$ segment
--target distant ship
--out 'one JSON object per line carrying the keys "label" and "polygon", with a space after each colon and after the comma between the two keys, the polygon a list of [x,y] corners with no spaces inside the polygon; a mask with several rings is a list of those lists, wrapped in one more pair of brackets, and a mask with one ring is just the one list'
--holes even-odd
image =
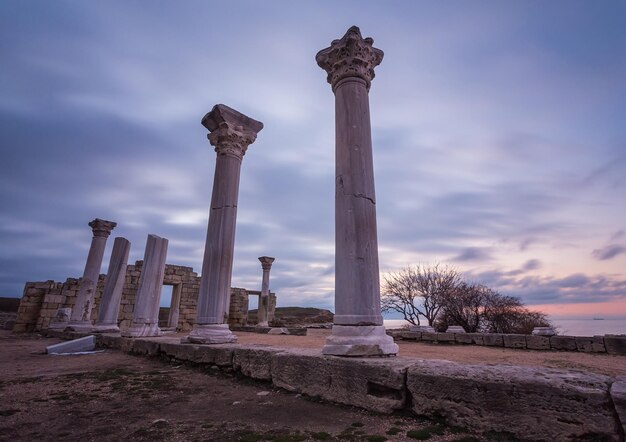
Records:
{"label": "distant ship", "polygon": [[604,320],[604,318],[594,317],[593,320]]}

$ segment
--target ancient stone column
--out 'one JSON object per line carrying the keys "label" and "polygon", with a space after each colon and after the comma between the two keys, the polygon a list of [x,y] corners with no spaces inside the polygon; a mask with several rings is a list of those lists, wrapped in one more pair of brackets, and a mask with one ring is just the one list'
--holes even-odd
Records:
{"label": "ancient stone column", "polygon": [[340,40],[334,40],[329,47],[318,52],[316,58],[317,64],[329,74],[327,78],[335,95],[336,156],[335,235],[336,248],[335,311],[333,330],[323,349],[323,354],[354,356],[392,355],[397,353],[398,347],[386,333],[383,325],[381,311],[375,198],[371,134],[368,92],[374,75],[374,69],[382,60],[384,52],[373,47],[373,38],[363,39],[358,27],[352,26]]}
{"label": "ancient stone column", "polygon": [[77,331],[91,331],[93,327],[90,317],[94,302],[95,293],[107,240],[112,230],[116,227],[117,223],[96,218],[88,224],[92,229],[93,235],[90,249],[74,307],[73,307],[70,321],[67,328]]}
{"label": "ancient stone column", "polygon": [[270,302],[269,277],[272,264],[275,259],[274,257],[263,256],[258,258],[261,263],[263,272],[262,279],[262,287],[258,305],[258,317],[257,326],[262,327],[268,327],[268,314],[270,307]]}
{"label": "ancient stone column", "polygon": [[130,242],[126,239],[122,237],[115,238],[109,265],[107,277],[100,302],[98,319],[95,324],[94,331],[99,332],[119,332],[118,322],[117,324],[121,298],[126,277],[126,271],[130,248]]}
{"label": "ancient stone column", "polygon": [[202,123],[210,132],[208,138],[217,154],[212,196],[198,301],[196,322],[189,336],[180,341],[206,344],[232,342],[236,341],[236,337],[229,329],[225,319],[229,310],[230,293],[234,248],[237,207],[241,163],[248,146],[254,142],[259,131],[263,128],[263,124],[240,113],[222,104],[218,104],[203,118]]}
{"label": "ancient stone column", "polygon": [[133,313],[133,318],[128,329],[122,331],[122,336],[131,337],[157,336],[161,333],[158,324],[159,308],[161,291],[163,284],[168,243],[167,239],[150,234],[147,241],[142,271],[139,279],[134,308]]}

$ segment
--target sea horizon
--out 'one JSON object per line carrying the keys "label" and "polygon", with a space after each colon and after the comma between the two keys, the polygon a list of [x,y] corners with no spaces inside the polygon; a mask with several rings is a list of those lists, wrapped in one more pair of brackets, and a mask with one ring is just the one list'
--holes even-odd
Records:
{"label": "sea horizon", "polygon": [[[592,336],[610,334],[626,334],[626,318],[603,318],[599,319],[589,318],[550,318],[556,328],[558,335],[575,336]],[[400,328],[409,323],[403,319],[384,319],[384,325],[388,328]],[[421,325],[425,325],[424,320]]]}

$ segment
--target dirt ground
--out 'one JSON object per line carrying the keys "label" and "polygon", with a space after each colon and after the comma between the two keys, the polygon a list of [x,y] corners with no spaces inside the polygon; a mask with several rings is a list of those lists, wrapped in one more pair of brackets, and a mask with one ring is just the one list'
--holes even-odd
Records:
{"label": "dirt ground", "polygon": [[[472,434],[467,431],[405,414],[381,415],[351,407],[329,404],[273,388],[271,384],[239,379],[231,372],[211,368],[169,363],[161,360],[129,355],[112,350],[81,356],[50,356],[44,354],[45,347],[61,341],[36,335],[17,335],[0,330],[0,440],[5,441],[102,441],[132,440],[143,441],[233,441],[251,442],[265,440],[280,442],[325,440],[378,441],[418,440],[471,442],[476,441],[514,440],[503,434]],[[531,363],[560,367],[572,367],[601,373],[626,374],[626,358],[613,356],[519,351],[473,347],[442,346],[401,342],[401,355],[475,362]],[[258,335],[251,333],[238,333],[240,343],[252,343],[321,348],[327,330],[312,330],[308,337]]]}

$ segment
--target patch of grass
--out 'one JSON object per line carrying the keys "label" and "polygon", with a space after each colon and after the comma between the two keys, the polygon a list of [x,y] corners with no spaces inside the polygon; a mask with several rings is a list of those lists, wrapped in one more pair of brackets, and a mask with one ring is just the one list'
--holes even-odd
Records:
{"label": "patch of grass", "polygon": [[388,440],[387,438],[381,435],[368,435],[363,438],[369,442],[384,442]]}
{"label": "patch of grass", "polygon": [[300,442],[306,440],[307,438],[306,436],[298,434],[280,434],[272,436],[270,439],[266,439],[275,442]]}
{"label": "patch of grass", "polygon": [[211,428],[215,425],[211,423],[204,423],[206,424],[202,424],[201,427],[202,428],[206,429]]}
{"label": "patch of grass", "polygon": [[397,427],[392,427],[385,433],[388,435],[395,435],[401,432],[403,430]]}
{"label": "patch of grass", "polygon": [[396,425],[405,425],[405,422],[403,421],[394,421],[393,424]]}
{"label": "patch of grass", "polygon": [[364,425],[363,423],[359,422],[354,422],[350,425],[353,427],[363,427]]}
{"label": "patch of grass", "polygon": [[477,438],[473,436],[465,436],[453,440],[452,442],[479,442],[481,441]]}
{"label": "patch of grass", "polygon": [[483,434],[489,442],[518,442],[519,440],[513,433],[507,432],[489,431]]}
{"label": "patch of grass", "polygon": [[444,428],[438,425],[433,425],[421,429],[411,430],[407,431],[407,437],[418,440],[427,440],[436,435],[441,435],[445,432]]}
{"label": "patch of grass", "polygon": [[239,442],[257,442],[262,440],[263,439],[263,435],[258,433],[252,432],[246,432],[248,433],[244,433],[238,438]]}
{"label": "patch of grass", "polygon": [[7,409],[3,410],[0,410],[0,416],[5,417],[11,416],[21,411],[22,410],[16,409]]}
{"label": "patch of grass", "polygon": [[311,434],[311,437],[316,440],[330,440],[332,437],[329,433],[325,432],[316,432]]}
{"label": "patch of grass", "polygon": [[459,426],[448,426],[448,431],[454,434],[468,433],[467,432],[469,431],[467,429]]}
{"label": "patch of grass", "polygon": [[136,375],[136,373],[130,370],[123,368],[115,368],[97,372],[93,373],[95,379],[99,381],[105,381],[114,380],[118,379],[122,377],[126,377]]}

